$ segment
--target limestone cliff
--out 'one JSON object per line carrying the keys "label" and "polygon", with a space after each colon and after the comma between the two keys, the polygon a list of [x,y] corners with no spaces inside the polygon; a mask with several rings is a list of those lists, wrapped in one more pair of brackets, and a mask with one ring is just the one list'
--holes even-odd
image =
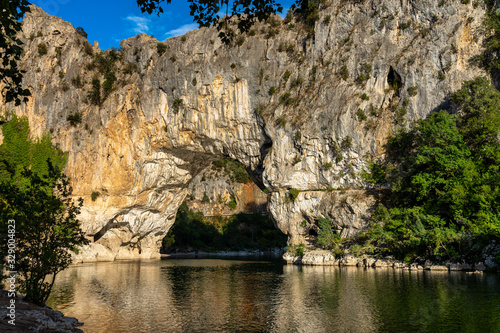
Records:
{"label": "limestone cliff", "polygon": [[[383,157],[385,140],[394,128],[408,121],[422,118],[446,104],[446,96],[460,88],[462,82],[485,74],[470,62],[481,50],[482,38],[479,32],[485,9],[461,1],[417,0],[372,0],[368,1],[328,1],[316,23],[314,36],[308,38],[300,23],[293,20],[287,24],[277,19],[256,26],[249,35],[237,38],[233,46],[222,45],[214,29],[203,28],[159,43],[152,37],[141,35],[122,41],[118,55],[89,44],[71,25],[34,7],[24,20],[22,37],[26,44],[21,66],[27,70],[23,83],[34,93],[29,102],[19,107],[5,106],[29,118],[33,137],[49,131],[54,143],[70,154],[66,172],[72,179],[75,195],[86,199],[81,218],[83,229],[94,242],[81,252],[80,260],[103,260],[157,256],[161,240],[174,221],[176,210],[187,194],[189,185],[213,161],[225,156],[239,161],[249,170],[258,186],[270,192],[269,211],[277,226],[295,243],[303,241],[316,229],[315,220],[320,216],[332,216],[342,236],[351,235],[367,226],[367,219],[375,199],[359,176],[369,159]],[[97,83],[109,79],[109,61],[117,80],[100,89],[100,103],[94,103],[91,93]],[[67,116],[81,114],[81,123],[69,124]],[[288,191],[293,188],[301,191],[293,201]]]}

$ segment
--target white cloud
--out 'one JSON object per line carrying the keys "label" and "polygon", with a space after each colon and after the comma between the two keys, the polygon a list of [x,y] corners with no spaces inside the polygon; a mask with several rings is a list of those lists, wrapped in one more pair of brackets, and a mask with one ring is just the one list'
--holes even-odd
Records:
{"label": "white cloud", "polygon": [[133,16],[130,15],[124,19],[135,24],[135,27],[132,29],[135,33],[140,34],[149,31],[149,27],[148,24],[150,23],[150,19],[145,18],[136,16]]}
{"label": "white cloud", "polygon": [[196,23],[192,23],[190,24],[186,24],[176,29],[171,30],[165,33],[165,35],[168,39],[168,37],[173,37],[182,35],[188,32],[189,31],[194,30],[198,28],[198,26]]}

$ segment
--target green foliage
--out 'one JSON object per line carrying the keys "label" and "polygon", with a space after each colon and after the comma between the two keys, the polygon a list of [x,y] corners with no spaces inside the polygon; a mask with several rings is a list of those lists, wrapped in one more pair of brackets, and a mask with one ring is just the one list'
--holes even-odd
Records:
{"label": "green foliage", "polygon": [[405,30],[411,26],[411,22],[402,22],[399,24],[399,28],[402,30]]}
{"label": "green foliage", "polygon": [[106,99],[109,94],[113,91],[113,87],[114,83],[117,79],[115,74],[112,72],[106,72],[105,76],[104,74],[105,80],[102,85],[103,91],[103,101]]}
{"label": "green foliage", "polygon": [[183,104],[183,100],[181,99],[174,99],[173,104],[172,102],[172,107],[176,114],[177,113],[178,113],[181,106],[182,108]]}
{"label": "green foliage", "polygon": [[361,95],[360,96],[361,99],[366,101],[369,100],[369,96],[365,93],[364,93]]}
{"label": "green foliage", "polygon": [[368,63],[364,63],[361,67],[361,70],[356,79],[356,82],[359,84],[365,84],[366,81],[371,78],[370,74],[372,70],[372,65]]}
{"label": "green foliage", "polygon": [[294,247],[295,256],[299,256],[300,257],[304,255],[305,253],[305,247],[303,243],[300,243]]}
{"label": "green foliage", "polygon": [[300,130],[297,130],[294,136],[294,140],[297,142],[299,142],[300,141],[302,137],[301,132]]}
{"label": "green foliage", "polygon": [[285,83],[287,82],[291,74],[292,73],[288,70],[286,70],[283,76],[283,81],[284,79]]}
{"label": "green foliage", "polygon": [[359,108],[356,113],[359,121],[363,121],[367,119],[367,117],[365,113],[362,109]]}
{"label": "green foliage", "polygon": [[290,188],[288,192],[291,200],[294,201],[295,201],[295,200],[298,196],[300,192],[300,190],[294,188]]}
{"label": "green foliage", "polygon": [[0,13],[0,19],[2,31],[0,35],[1,64],[0,69],[0,81],[3,85],[2,91],[2,95],[7,103],[14,101],[17,107],[22,102],[26,102],[31,94],[29,90],[22,87],[22,83],[24,71],[18,68],[18,61],[21,59],[23,42],[19,38],[19,33],[22,29],[22,19],[25,13],[30,11],[29,7],[30,3],[26,0],[13,0],[2,2]]}
{"label": "green foliage", "polygon": [[81,118],[81,114],[80,112],[76,112],[76,113],[71,114],[67,116],[66,121],[67,119],[68,123],[69,121],[71,126],[75,127],[80,123],[82,122]]}
{"label": "green foliage", "polygon": [[237,208],[237,204],[236,197],[233,195],[231,195],[231,199],[227,204],[230,208],[234,210],[235,209]]}
{"label": "green foliage", "polygon": [[339,245],[341,241],[341,237],[335,232],[334,227],[333,221],[328,217],[324,218],[320,217],[318,220],[319,231],[318,232],[317,244],[322,247],[328,249],[336,249]]}
{"label": "green foliage", "polygon": [[173,226],[169,231],[163,242],[164,250],[173,249],[173,244],[177,250],[202,250],[206,251],[229,250],[246,250],[254,249],[265,250],[277,247],[282,247],[286,245],[287,236],[275,228],[268,216],[257,214],[239,214],[227,217],[217,216],[210,219],[204,217],[202,213],[196,213],[189,209],[185,201],[178,209],[175,222]]}
{"label": "green foliage", "polygon": [[48,134],[43,135],[40,139],[35,140],[29,139],[29,126],[28,121],[25,117],[19,118],[13,113],[10,120],[2,125],[2,132],[4,136],[3,142],[0,146],[0,180],[12,181],[18,186],[22,187],[27,181],[20,175],[26,167],[36,174],[42,176],[47,176],[49,172],[47,161],[49,159],[54,166],[62,171],[68,158],[59,150],[52,147],[51,139]]}
{"label": "green foliage", "polygon": [[393,181],[392,193],[389,200],[390,208],[379,206],[372,216],[372,226],[368,235],[372,243],[377,245],[381,251],[391,252],[409,260],[416,256],[438,256],[458,260],[471,251],[472,247],[500,236],[500,94],[484,77],[464,83],[461,90],[451,96],[451,100],[460,111],[461,116],[448,114],[444,111],[433,113],[427,119],[416,122],[410,130],[402,129],[388,142],[392,157],[397,161],[401,175]]}
{"label": "green foliage", "polygon": [[132,73],[137,72],[137,64],[133,63],[127,63],[123,69],[124,70],[122,70],[124,74],[134,74]]}
{"label": "green foliage", "polygon": [[296,78],[291,81],[290,87],[293,88],[297,87],[301,85],[303,81],[301,77],[299,76],[296,77]]}
{"label": "green foliage", "polygon": [[370,74],[362,73],[361,73],[357,76],[356,81],[359,84],[363,84],[370,78]]}
{"label": "green foliage", "polygon": [[286,125],[287,121],[284,115],[280,115],[282,116],[279,116],[276,120],[277,125],[280,127],[284,128]]}
{"label": "green foliage", "polygon": [[362,180],[368,183],[379,185],[383,185],[387,183],[386,174],[386,167],[380,161],[378,162],[369,161],[368,164],[368,170],[363,170],[361,174],[361,176]]}
{"label": "green foliage", "polygon": [[210,203],[210,199],[206,193],[205,191],[202,199],[203,204],[204,203]]}
{"label": "green foliage", "polygon": [[235,45],[240,46],[242,46],[245,40],[245,39],[244,35],[240,35],[236,38],[235,43]]}
{"label": "green foliage", "polygon": [[25,294],[25,301],[29,301],[39,305],[44,305],[50,294],[53,283],[57,274],[70,265],[72,260],[70,251],[87,242],[76,218],[80,211],[82,201],[74,202],[71,198],[72,189],[67,178],[48,163],[49,175],[41,177],[30,170],[23,171],[22,175],[26,180],[26,188],[18,188],[14,183],[0,182],[0,220],[2,234],[7,233],[7,221],[11,219],[15,220],[16,226],[16,254],[15,269],[20,276],[19,283],[20,291]]}
{"label": "green foliage", "polygon": [[411,86],[413,87],[408,87],[407,92],[408,90],[409,95],[412,97],[417,95],[418,93],[418,87],[416,86]]}
{"label": "green foliage", "polygon": [[101,91],[100,93],[101,84],[100,80],[97,76],[92,79],[92,89],[89,91],[87,96],[90,101],[90,103],[96,105],[100,105],[101,103]]}
{"label": "green foliage", "polygon": [[395,113],[395,122],[398,124],[404,124],[405,120],[405,118],[404,118],[407,113],[407,109],[403,107],[399,108],[398,108]]}
{"label": "green foliage", "polygon": [[276,92],[276,88],[273,86],[271,86],[268,91],[268,93],[270,96],[274,94]]}
{"label": "green foliage", "polygon": [[340,69],[338,73],[341,78],[345,81],[349,78],[349,73],[348,69],[346,65],[343,65]]}
{"label": "green foliage", "polygon": [[83,46],[84,48],[84,52],[86,55],[93,56],[94,54],[93,48],[91,44],[87,42],[84,42]]}
{"label": "green foliage", "polygon": [[47,54],[48,51],[47,46],[45,43],[41,42],[42,43],[39,43],[37,47],[38,51],[38,54],[41,56]]}
{"label": "green foliage", "polygon": [[104,78],[104,81],[102,85],[103,90],[101,95],[101,83],[99,78],[96,74],[92,81],[92,90],[89,92],[88,97],[92,104],[99,105],[103,102],[114,89],[113,86],[117,79],[115,74],[116,70],[116,63],[122,56],[119,52],[114,49],[112,49],[96,55],[95,54],[93,62],[89,64],[89,69],[97,69],[99,73],[103,74]]}
{"label": "green foliage", "polygon": [[[10,114],[11,120],[1,126],[5,138],[0,148],[0,236],[4,245],[9,220],[15,220],[15,230],[16,250],[15,269],[20,276],[18,289],[25,294],[25,300],[42,306],[49,296],[55,276],[71,263],[71,255],[69,251],[86,242],[76,217],[80,213],[81,199],[76,204],[71,198],[71,187],[65,175],[60,172],[66,163],[65,155],[51,145],[50,137],[46,134],[39,140],[29,140],[29,131],[28,120]],[[7,247],[2,246],[0,250],[0,268],[3,268]]]}
{"label": "green foliage", "polygon": [[252,178],[248,173],[243,165],[237,161],[228,158],[224,158],[213,162],[212,169],[216,171],[223,171],[233,182],[242,183],[248,183],[252,182]]}
{"label": "green foliage", "polygon": [[479,59],[480,62],[485,69],[489,71],[492,76],[498,75],[498,71],[500,70],[500,15],[495,7],[495,2],[491,0],[485,0],[487,7],[485,18],[483,23],[488,34],[484,42],[484,50]]}
{"label": "green foliage", "polygon": [[341,144],[342,148],[347,149],[352,148],[353,144],[352,142],[352,138],[349,136],[345,136],[347,137],[344,137]]}
{"label": "green foliage", "polygon": [[77,76],[71,79],[71,81],[72,85],[76,87],[77,88],[81,88],[83,87],[83,83],[80,75],[79,73]]}
{"label": "green foliage", "polygon": [[329,25],[331,21],[331,15],[326,15],[323,21],[323,22],[325,25]]}
{"label": "green foliage", "polygon": [[294,99],[292,98],[290,93],[287,92],[280,96],[279,104],[284,104],[286,106],[290,105],[294,103]]}
{"label": "green foliage", "polygon": [[324,4],[325,0],[297,0],[296,3],[298,7],[297,13],[298,15],[298,19],[303,22],[306,31],[309,37],[314,36],[314,32],[315,24],[319,19],[319,9],[320,5]]}
{"label": "green foliage", "polygon": [[331,169],[330,168],[334,165],[330,162],[328,162],[324,164],[323,167],[325,170]]}
{"label": "green foliage", "polygon": [[91,200],[93,201],[98,200],[96,199],[100,196],[100,192],[96,191],[93,191],[91,195]]}
{"label": "green foliage", "polygon": [[167,48],[167,47],[164,43],[158,42],[157,45],[157,52],[159,56],[161,56],[166,52]]}

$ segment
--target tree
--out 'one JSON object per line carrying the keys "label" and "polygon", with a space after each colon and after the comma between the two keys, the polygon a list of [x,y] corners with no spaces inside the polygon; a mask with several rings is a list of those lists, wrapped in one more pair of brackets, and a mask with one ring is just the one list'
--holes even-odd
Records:
{"label": "tree", "polygon": [[22,174],[28,182],[26,189],[21,188],[10,182],[0,182],[0,219],[2,235],[7,234],[7,220],[15,220],[15,264],[8,270],[15,270],[22,277],[19,281],[21,292],[25,294],[25,299],[39,305],[44,305],[49,296],[57,274],[64,269],[68,267],[71,262],[71,251],[75,250],[77,246],[87,242],[76,218],[83,202],[81,198],[75,203],[71,197],[72,189],[66,176],[60,172],[48,161],[49,171],[48,176],[40,176],[27,169]]}
{"label": "tree", "polygon": [[317,242],[320,246],[331,249],[332,248],[336,248],[339,243],[341,239],[339,235],[335,232],[333,222],[329,217],[324,218],[320,217],[318,220],[319,231],[318,234]]}
{"label": "tree", "polygon": [[[9,262],[8,271],[17,271],[21,276],[20,291],[25,293],[28,300],[38,304],[43,304],[49,296],[56,274],[68,266],[71,261],[70,251],[76,246],[86,242],[76,217],[80,209],[81,201],[75,202],[70,198],[71,190],[67,177],[59,171],[63,169],[67,161],[66,154],[52,146],[49,135],[44,135],[41,139],[33,140],[28,137],[30,132],[27,119],[23,117],[19,118],[14,114],[7,114],[8,122],[2,124],[3,142],[0,146],[0,245],[0,272],[5,265],[7,237],[9,233],[9,220],[15,220],[15,250],[13,262]],[[51,282],[45,282],[45,277],[52,277]]]}
{"label": "tree", "polygon": [[479,78],[464,83],[461,90],[450,97],[458,114],[451,114],[445,111],[433,113],[426,119],[416,122],[410,130],[403,129],[390,140],[389,145],[393,161],[399,166],[400,178],[393,183],[392,193],[388,201],[390,208],[378,207],[372,218],[372,227],[368,236],[382,248],[410,259],[416,255],[435,256],[446,256],[456,260],[462,255],[469,255],[472,248],[479,248],[490,240],[500,237],[500,94],[486,78]]}
{"label": "tree", "polygon": [[22,52],[22,41],[17,37],[17,33],[21,30],[22,25],[19,21],[29,9],[29,2],[25,0],[12,0],[10,1],[0,1],[0,54],[2,59],[0,69],[0,81],[5,85],[2,91],[2,95],[7,103],[14,101],[16,106],[22,102],[26,102],[28,98],[31,94],[29,90],[22,88],[22,80],[24,71],[20,70],[17,63],[20,59]]}

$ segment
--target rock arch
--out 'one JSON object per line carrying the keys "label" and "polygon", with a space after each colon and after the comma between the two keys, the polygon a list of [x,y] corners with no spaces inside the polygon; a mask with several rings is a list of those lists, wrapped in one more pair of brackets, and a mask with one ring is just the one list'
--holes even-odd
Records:
{"label": "rock arch", "polygon": [[[449,50],[449,40],[460,40],[466,17],[478,17],[471,24],[475,30],[481,22],[482,11],[457,4],[457,10],[430,27],[433,34],[422,34],[420,30],[406,29],[404,33],[395,29],[394,24],[411,14],[416,26],[427,26],[432,20],[430,8],[438,8],[438,0],[430,0],[425,9],[414,2],[392,2],[389,13],[385,2],[362,2],[349,6],[336,2],[319,13],[321,17],[332,16],[328,24],[316,24],[314,42],[301,29],[288,29],[281,23],[277,35],[271,38],[262,33],[265,23],[255,28],[256,36],[250,36],[240,45],[229,47],[219,43],[216,29],[201,29],[190,32],[183,38],[171,38],[164,42],[167,51],[158,55],[158,40],[144,34],[121,41],[120,61],[115,64],[117,85],[101,104],[95,105],[87,100],[93,77],[101,75],[91,65],[95,59],[90,54],[106,54],[77,33],[72,25],[33,6],[23,21],[24,56],[21,67],[28,69],[23,84],[33,88],[31,100],[23,106],[4,105],[28,117],[34,137],[50,131],[53,143],[69,153],[66,172],[72,180],[75,196],[83,197],[85,201],[81,216],[82,228],[95,242],[83,248],[79,255],[80,260],[111,260],[119,258],[149,258],[157,255],[160,241],[174,221],[176,209],[185,197],[187,184],[213,160],[225,156],[239,161],[250,171],[258,185],[271,191],[269,211],[279,229],[289,236],[289,243],[304,242],[309,229],[301,225],[304,220],[313,221],[322,216],[332,217],[341,236],[349,236],[366,227],[370,208],[375,200],[358,176],[367,166],[366,156],[382,156],[385,139],[393,127],[385,87],[402,79],[419,88],[419,94],[409,101],[407,119],[423,118],[442,102],[448,93],[459,89],[462,83],[484,73],[479,68],[458,66],[456,57],[451,56],[445,83],[434,75],[441,66],[438,54]],[[354,76],[360,63],[368,63],[372,69],[362,88],[369,100],[358,98],[361,92]],[[82,124],[72,127],[65,119],[74,112],[81,112]],[[381,25],[380,17],[373,12],[396,15],[390,24]],[[46,55],[39,56],[36,45],[42,41],[50,46]],[[481,51],[478,43],[463,51],[472,57]],[[362,123],[355,114],[360,108],[370,118]],[[400,89],[401,101],[408,97],[406,89]],[[42,37],[31,40],[26,36],[42,33]],[[92,192],[99,192],[99,196],[92,201]],[[396,65],[387,72],[388,63]],[[370,113],[370,107],[381,112]]]}

